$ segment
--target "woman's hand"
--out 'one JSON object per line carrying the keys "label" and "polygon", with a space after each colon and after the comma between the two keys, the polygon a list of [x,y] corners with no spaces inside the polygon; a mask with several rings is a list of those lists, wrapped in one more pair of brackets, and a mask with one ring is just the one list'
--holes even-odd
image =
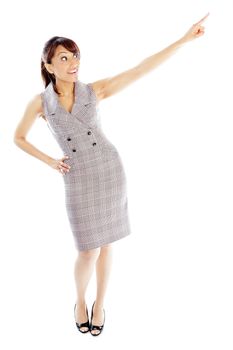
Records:
{"label": "woman's hand", "polygon": [[209,13],[206,14],[201,20],[194,24],[193,25],[188,31],[182,38],[181,40],[185,42],[190,41],[203,35],[204,33],[204,29],[205,29],[202,25],[202,24],[209,15]]}
{"label": "woman's hand", "polygon": [[62,174],[64,175],[65,174],[68,172],[69,172],[70,166],[68,164],[64,163],[64,160],[70,158],[67,156],[65,156],[60,159],[52,159],[48,164],[48,165],[57,170]]}

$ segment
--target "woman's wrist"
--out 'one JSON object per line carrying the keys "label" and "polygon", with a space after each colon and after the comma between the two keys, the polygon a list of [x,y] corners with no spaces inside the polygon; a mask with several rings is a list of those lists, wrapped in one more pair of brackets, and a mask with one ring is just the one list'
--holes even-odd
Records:
{"label": "woman's wrist", "polygon": [[46,159],[45,157],[44,162],[48,165],[52,164],[51,163],[54,159],[52,157],[46,156]]}
{"label": "woman's wrist", "polygon": [[189,40],[184,36],[182,37],[178,40],[177,40],[176,44],[177,42],[177,46],[182,46],[186,44],[186,43],[190,41],[191,40]]}

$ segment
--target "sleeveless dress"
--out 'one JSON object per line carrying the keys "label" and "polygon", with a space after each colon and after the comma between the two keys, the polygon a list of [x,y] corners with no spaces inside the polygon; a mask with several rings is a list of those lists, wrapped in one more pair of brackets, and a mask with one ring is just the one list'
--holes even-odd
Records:
{"label": "sleeveless dress", "polygon": [[71,112],[66,111],[60,102],[51,82],[41,94],[44,114],[47,121],[47,125],[64,154],[70,156],[65,162],[71,166],[70,171],[63,174],[65,195],[65,208],[76,248],[81,251],[100,247],[128,236],[131,232],[128,211],[127,189],[126,176],[121,158],[116,148],[107,138],[102,131],[97,97],[90,83],[86,84],[77,79],[74,84],[75,100]]}

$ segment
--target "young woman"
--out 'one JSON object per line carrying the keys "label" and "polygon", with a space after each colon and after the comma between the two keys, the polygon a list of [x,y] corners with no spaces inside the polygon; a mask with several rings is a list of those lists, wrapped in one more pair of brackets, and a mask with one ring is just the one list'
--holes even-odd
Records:
{"label": "young woman", "polygon": [[[169,57],[179,48],[187,42],[200,37],[205,33],[202,25],[208,14],[192,26],[184,36],[161,51],[147,58],[134,67],[113,77],[100,80],[86,84],[78,79],[78,75],[80,60],[80,51],[75,42],[70,39],[56,36],[47,41],[43,49],[41,60],[41,73],[45,87],[44,91],[36,95],[29,101],[22,119],[16,129],[14,137],[14,143],[24,151],[44,162],[63,175],[65,192],[66,210],[78,254],[75,264],[74,272],[77,291],[77,298],[74,311],[76,324],[80,332],[85,333],[90,331],[92,335],[97,336],[102,332],[105,320],[104,299],[111,268],[112,256],[112,243],[129,235],[131,231],[128,214],[126,177],[120,155],[115,147],[106,137],[102,131],[98,110],[98,104],[102,99],[110,97],[155,68]],[[43,117],[65,155],[60,159],[54,159],[39,150],[26,140],[26,136],[33,123],[38,116]],[[92,307],[91,320],[89,321],[85,295],[94,267],[96,267],[97,287],[96,297]]]}

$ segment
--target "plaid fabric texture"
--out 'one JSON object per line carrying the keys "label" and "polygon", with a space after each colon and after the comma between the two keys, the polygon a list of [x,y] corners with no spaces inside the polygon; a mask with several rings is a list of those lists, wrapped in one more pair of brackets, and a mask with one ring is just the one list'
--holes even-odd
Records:
{"label": "plaid fabric texture", "polygon": [[47,125],[58,143],[63,153],[70,158],[64,161],[71,166],[70,171],[62,176],[64,180],[65,200],[65,205],[68,218],[73,235],[76,248],[81,251],[97,248],[113,242],[127,236],[131,233],[128,211],[127,188],[126,176],[120,155],[115,147],[107,138],[102,131],[97,98],[91,84],[86,84],[76,79],[75,86],[75,100],[71,112],[66,111],[59,101],[51,82],[41,94],[43,106],[44,114],[47,120]]}

